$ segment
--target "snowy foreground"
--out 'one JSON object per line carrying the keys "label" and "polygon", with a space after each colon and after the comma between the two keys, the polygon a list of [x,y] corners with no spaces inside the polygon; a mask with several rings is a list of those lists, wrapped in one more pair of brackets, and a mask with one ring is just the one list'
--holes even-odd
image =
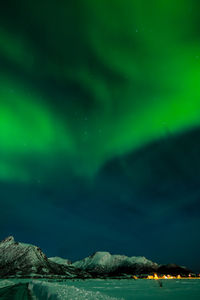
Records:
{"label": "snowy foreground", "polygon": [[21,299],[46,300],[44,299],[53,300],[66,300],[64,299],[73,300],[113,300],[120,299],[128,300],[159,299],[181,300],[188,299],[200,299],[200,280],[196,279],[186,280],[162,280],[162,287],[160,287],[159,282],[155,280],[83,280],[68,280],[60,282],[56,281],[34,280],[10,279],[8,280],[0,280],[0,299],[15,299],[19,300]]}

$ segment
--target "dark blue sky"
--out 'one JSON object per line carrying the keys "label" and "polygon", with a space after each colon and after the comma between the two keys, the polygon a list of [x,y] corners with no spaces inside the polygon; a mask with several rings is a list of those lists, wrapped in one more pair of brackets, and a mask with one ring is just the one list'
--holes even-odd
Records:
{"label": "dark blue sky", "polygon": [[199,217],[200,207],[199,200],[200,192],[199,179],[200,173],[199,144],[200,130],[196,129],[183,135],[167,137],[140,150],[140,151],[117,157],[106,164],[94,179],[90,181],[80,177],[72,177],[66,181],[58,177],[53,186],[36,185],[10,184],[1,183],[1,209],[2,213],[1,220],[1,238],[13,234],[17,240],[37,244],[50,256],[58,255],[73,260],[79,259],[89,255],[98,250],[129,255],[143,255],[157,262],[164,263],[173,262],[190,267],[197,271],[199,267],[198,251],[200,244],[200,240],[198,232],[200,223]]}

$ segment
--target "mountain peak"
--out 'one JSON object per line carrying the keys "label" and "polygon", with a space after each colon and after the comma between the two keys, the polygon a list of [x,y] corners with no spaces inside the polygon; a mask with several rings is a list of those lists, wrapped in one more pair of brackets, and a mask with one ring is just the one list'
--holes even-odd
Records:
{"label": "mountain peak", "polygon": [[58,264],[65,265],[71,265],[72,264],[70,260],[59,257],[55,256],[57,257],[51,257],[47,259]]}
{"label": "mountain peak", "polygon": [[8,237],[1,241],[1,243],[15,243],[15,240],[13,236],[8,236]]}
{"label": "mountain peak", "polygon": [[109,256],[112,255],[108,252],[104,251],[98,251],[96,252],[89,257],[93,258],[91,257],[97,257],[97,256],[101,257],[105,256]]}

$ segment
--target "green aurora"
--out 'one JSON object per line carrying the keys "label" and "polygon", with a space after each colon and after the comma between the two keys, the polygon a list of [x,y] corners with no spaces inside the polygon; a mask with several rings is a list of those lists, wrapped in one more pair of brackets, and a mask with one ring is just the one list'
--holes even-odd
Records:
{"label": "green aurora", "polygon": [[46,170],[64,163],[67,169],[84,176],[93,176],[103,164],[111,158],[137,149],[168,134],[176,134],[200,125],[200,43],[198,11],[199,3],[195,0],[160,1],[104,0],[77,0],[72,2],[62,1],[27,1],[7,1],[1,4],[0,21],[0,143],[1,147],[0,180],[30,182],[35,178],[29,163],[36,163],[40,168],[40,176],[47,176]]}

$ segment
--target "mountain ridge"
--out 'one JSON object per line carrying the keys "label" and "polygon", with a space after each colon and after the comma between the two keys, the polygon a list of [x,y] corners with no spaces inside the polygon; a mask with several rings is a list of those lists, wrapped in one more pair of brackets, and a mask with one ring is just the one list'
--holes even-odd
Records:
{"label": "mountain ridge", "polygon": [[39,247],[30,244],[20,243],[15,241],[14,237],[11,236],[0,242],[0,277],[5,277],[14,276],[18,277],[39,276],[45,277],[54,276],[63,276],[67,278],[86,278],[122,276],[148,274],[159,273],[157,274],[183,275],[187,275],[192,272],[185,267],[179,266],[175,264],[160,265],[142,256],[135,256],[129,257],[124,255],[114,254],[114,255],[104,251],[104,252],[99,251],[81,260],[72,263],[66,259],[58,257],[48,258]]}

